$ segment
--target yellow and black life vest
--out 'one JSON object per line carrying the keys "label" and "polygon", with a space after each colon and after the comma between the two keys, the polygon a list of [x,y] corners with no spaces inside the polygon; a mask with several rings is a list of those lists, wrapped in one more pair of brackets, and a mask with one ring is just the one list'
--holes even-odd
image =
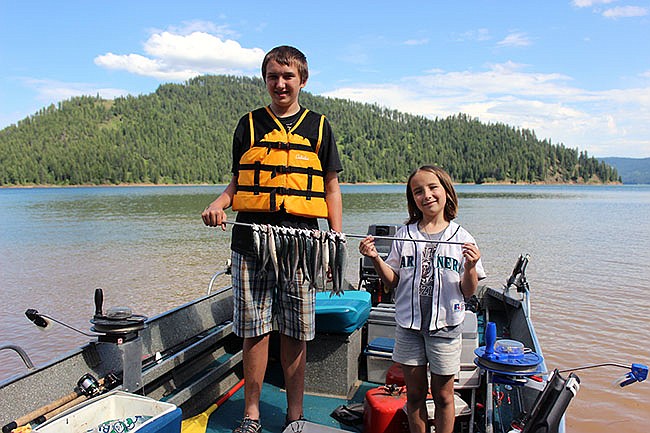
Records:
{"label": "yellow and black life vest", "polygon": [[326,218],[328,214],[325,198],[324,174],[318,155],[322,139],[324,116],[305,110],[296,123],[288,131],[267,106],[265,109],[256,110],[248,115],[250,134],[250,148],[244,152],[239,162],[238,183],[237,191],[233,198],[232,208],[236,211],[250,211],[271,212],[278,211],[282,205],[288,213],[300,216]]}

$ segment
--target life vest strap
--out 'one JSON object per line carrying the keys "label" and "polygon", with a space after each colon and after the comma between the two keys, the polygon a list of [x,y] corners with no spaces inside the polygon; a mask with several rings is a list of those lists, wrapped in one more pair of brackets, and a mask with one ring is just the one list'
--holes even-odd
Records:
{"label": "life vest strap", "polygon": [[294,143],[290,143],[278,141],[260,141],[255,143],[254,142],[254,146],[267,148],[270,152],[270,149],[291,150],[299,150],[313,152],[315,151],[311,145]]}
{"label": "life vest strap", "polygon": [[272,198],[276,195],[289,195],[307,197],[308,199],[312,197],[317,198],[325,198],[326,194],[324,192],[306,191],[282,187],[276,187],[252,186],[240,185],[237,187],[237,191],[248,192],[252,192],[256,194],[261,193],[266,193],[271,194]]}
{"label": "life vest strap", "polygon": [[320,176],[324,176],[324,172],[321,170],[317,170],[310,167],[301,167],[283,166],[264,164],[257,162],[252,164],[241,164],[239,167],[240,171],[247,170],[253,170],[255,173],[255,184],[259,184],[259,175],[260,171],[266,171],[271,172],[271,178],[273,178],[280,174],[291,174],[295,173],[308,175],[311,181],[311,177],[316,175]]}

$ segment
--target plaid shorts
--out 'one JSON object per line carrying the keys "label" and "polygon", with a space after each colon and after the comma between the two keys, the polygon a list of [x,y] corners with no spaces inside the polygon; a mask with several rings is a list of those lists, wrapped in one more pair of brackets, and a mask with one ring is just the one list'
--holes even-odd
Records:
{"label": "plaid shorts", "polygon": [[272,331],[275,325],[281,334],[303,341],[313,340],[315,336],[315,291],[309,288],[309,283],[303,282],[303,272],[298,268],[291,284],[284,290],[277,284],[273,266],[270,262],[265,270],[260,272],[258,262],[255,258],[246,256],[232,251],[232,262],[233,300],[234,305],[233,328],[236,335],[244,338],[261,336]]}

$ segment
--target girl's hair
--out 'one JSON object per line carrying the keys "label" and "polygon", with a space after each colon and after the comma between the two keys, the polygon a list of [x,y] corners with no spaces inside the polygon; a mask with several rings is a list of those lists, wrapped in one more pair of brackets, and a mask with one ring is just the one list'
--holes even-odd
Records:
{"label": "girl's hair", "polygon": [[420,171],[427,171],[435,174],[438,178],[446,193],[446,202],[444,210],[444,217],[446,221],[451,221],[457,216],[458,208],[458,201],[451,177],[447,172],[438,166],[430,165],[423,165],[412,172],[409,177],[406,187],[406,192],[409,218],[405,224],[410,224],[421,221],[423,217],[421,210],[417,206],[411,188],[411,181],[415,174]]}
{"label": "girl's hair", "polygon": [[266,74],[267,64],[272,60],[282,65],[289,66],[296,65],[302,83],[306,82],[308,78],[308,66],[306,56],[301,51],[294,47],[284,45],[273,48],[266,54],[263,61],[261,70],[264,81],[266,81]]}

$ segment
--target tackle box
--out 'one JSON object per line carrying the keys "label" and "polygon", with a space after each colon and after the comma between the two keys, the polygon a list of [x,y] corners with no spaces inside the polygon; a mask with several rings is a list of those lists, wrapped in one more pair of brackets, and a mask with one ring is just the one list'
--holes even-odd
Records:
{"label": "tackle box", "polygon": [[394,338],[396,325],[395,318],[395,304],[381,303],[376,306],[371,308],[368,319],[368,340],[369,342],[379,337]]}
{"label": "tackle box", "polygon": [[329,292],[316,292],[315,314],[316,318],[316,331],[323,333],[350,333],[362,327],[366,322],[369,316],[371,308],[371,296],[370,292],[359,290],[348,290],[339,295],[334,295]]}
{"label": "tackle box", "polygon": [[392,354],[394,346],[394,338],[382,337],[377,337],[369,342],[364,353],[366,357],[367,375],[367,381],[375,383],[384,384],[386,383],[386,373],[393,364],[392,358]]}

